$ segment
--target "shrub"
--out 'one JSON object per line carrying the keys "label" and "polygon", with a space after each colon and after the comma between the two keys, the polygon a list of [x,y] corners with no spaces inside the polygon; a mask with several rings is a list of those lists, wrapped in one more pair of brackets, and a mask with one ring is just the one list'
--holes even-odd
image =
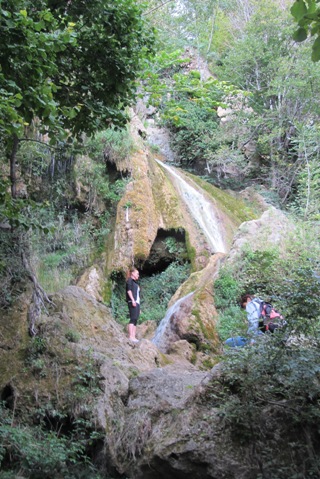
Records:
{"label": "shrub", "polygon": [[[221,398],[220,413],[225,429],[230,431],[230,437],[235,448],[252,446],[250,457],[250,466],[260,471],[261,477],[270,477],[280,479],[291,477],[299,477],[307,479],[318,477],[320,464],[318,455],[320,440],[319,431],[317,425],[319,421],[319,404],[320,398],[317,378],[320,368],[320,358],[318,351],[320,344],[320,335],[315,336],[313,341],[296,347],[286,345],[282,335],[275,334],[270,336],[264,335],[262,340],[248,348],[232,349],[225,354],[219,381]],[[213,386],[215,407],[218,387],[216,380]]]}
{"label": "shrub", "polygon": [[74,479],[81,477],[79,474],[80,470],[87,473],[85,477],[98,479],[98,475],[91,463],[90,459],[86,454],[86,443],[83,439],[83,436],[77,432],[77,427],[72,435],[60,435],[53,431],[47,431],[40,426],[20,425],[16,417],[14,423],[10,415],[10,411],[0,404],[0,454],[1,478],[13,478],[19,476],[31,477],[35,479],[40,479],[44,477],[48,479],[54,479],[58,476]]}
{"label": "shrub", "polygon": [[222,268],[214,286],[215,303],[219,313],[218,332],[223,341],[230,332],[230,336],[243,334],[243,313],[237,305],[242,294],[253,294],[273,304],[284,316],[288,323],[287,330],[294,330],[296,334],[315,335],[320,327],[320,264],[319,243],[314,235],[309,236],[305,223],[301,230],[298,224],[294,238],[289,237],[283,242],[281,252],[279,248],[273,247],[258,251],[246,245],[242,250],[237,262],[227,268]]}

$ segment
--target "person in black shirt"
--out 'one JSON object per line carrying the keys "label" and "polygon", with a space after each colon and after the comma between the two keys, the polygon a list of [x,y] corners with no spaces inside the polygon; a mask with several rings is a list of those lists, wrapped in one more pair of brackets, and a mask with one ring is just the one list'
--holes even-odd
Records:
{"label": "person in black shirt", "polygon": [[137,323],[140,313],[140,288],[137,282],[139,278],[139,271],[134,267],[129,270],[127,277],[126,286],[126,300],[128,304],[130,321],[128,326],[129,340],[135,343],[139,341],[136,338],[136,327]]}

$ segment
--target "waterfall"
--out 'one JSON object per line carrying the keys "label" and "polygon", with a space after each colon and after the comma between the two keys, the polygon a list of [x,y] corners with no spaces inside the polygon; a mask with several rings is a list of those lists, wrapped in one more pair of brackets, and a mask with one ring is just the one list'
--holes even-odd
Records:
{"label": "waterfall", "polygon": [[179,310],[181,305],[187,298],[191,296],[195,292],[192,292],[187,295],[181,298],[172,305],[167,311],[165,317],[161,321],[156,331],[152,341],[161,351],[166,352],[167,346],[168,341],[169,343],[170,335],[172,336],[170,320],[175,313]]}
{"label": "waterfall", "polygon": [[219,253],[217,252],[226,253],[226,248],[221,233],[221,220],[219,220],[218,216],[209,200],[194,187],[192,186],[176,172],[174,168],[156,159],[157,163],[170,172],[170,174],[176,178],[181,197],[187,206],[193,219],[194,219],[205,236],[212,250],[211,253]]}

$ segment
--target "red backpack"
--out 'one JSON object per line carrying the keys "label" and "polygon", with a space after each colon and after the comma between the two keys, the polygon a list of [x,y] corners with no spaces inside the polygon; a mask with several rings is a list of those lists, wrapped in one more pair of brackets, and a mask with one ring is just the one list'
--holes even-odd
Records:
{"label": "red backpack", "polygon": [[[259,328],[262,332],[271,331],[269,332],[274,332],[275,329],[283,326],[285,323],[283,316],[269,303],[262,300],[259,300],[260,307]],[[259,298],[255,298],[255,302],[256,300]]]}

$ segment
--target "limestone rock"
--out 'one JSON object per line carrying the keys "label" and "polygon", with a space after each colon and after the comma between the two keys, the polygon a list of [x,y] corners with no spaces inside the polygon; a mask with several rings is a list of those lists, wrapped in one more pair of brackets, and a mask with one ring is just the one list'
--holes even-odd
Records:
{"label": "limestone rock", "polygon": [[130,381],[129,393],[125,415],[125,425],[115,446],[113,457],[117,458],[118,464],[117,469],[131,478],[138,479],[192,478],[201,479],[247,479],[256,477],[257,471],[253,471],[241,464],[241,451],[233,451],[229,444],[222,440],[223,433],[217,409],[209,403],[201,402],[201,396],[206,394],[209,382],[220,374],[216,367],[209,373],[198,372],[192,365],[188,370],[174,366],[148,372]]}
{"label": "limestone rock", "polygon": [[97,266],[94,265],[85,271],[80,277],[77,281],[77,285],[85,290],[89,294],[98,301],[102,301],[102,294],[103,274],[102,270]]}
{"label": "limestone rock", "polygon": [[157,326],[155,321],[149,320],[137,325],[137,337],[138,339],[143,338],[151,340],[154,336]]}
{"label": "limestone rock", "polygon": [[188,341],[184,340],[178,340],[171,345],[169,349],[169,354],[172,355],[176,355],[179,357],[187,359],[190,363],[192,360],[195,352],[195,348]]}
{"label": "limestone rock", "polygon": [[247,244],[254,250],[262,250],[269,246],[278,245],[281,250],[281,245],[285,238],[293,232],[295,228],[294,224],[290,221],[288,219],[284,213],[271,206],[270,208],[263,213],[259,219],[242,223],[239,228],[234,238],[232,246],[228,255],[227,262],[235,262],[243,247]]}
{"label": "limestone rock", "polygon": [[202,270],[192,274],[189,278],[178,290],[169,303],[169,308],[166,316],[160,324],[155,334],[154,341],[161,351],[166,352],[170,350],[175,342],[181,340],[185,340],[196,345],[199,350],[207,345],[209,350],[214,350],[218,347],[219,341],[217,335],[215,326],[217,318],[217,313],[214,305],[213,288],[213,284],[218,273],[221,261],[224,259],[225,255],[221,254],[217,254],[210,257],[208,265]]}

